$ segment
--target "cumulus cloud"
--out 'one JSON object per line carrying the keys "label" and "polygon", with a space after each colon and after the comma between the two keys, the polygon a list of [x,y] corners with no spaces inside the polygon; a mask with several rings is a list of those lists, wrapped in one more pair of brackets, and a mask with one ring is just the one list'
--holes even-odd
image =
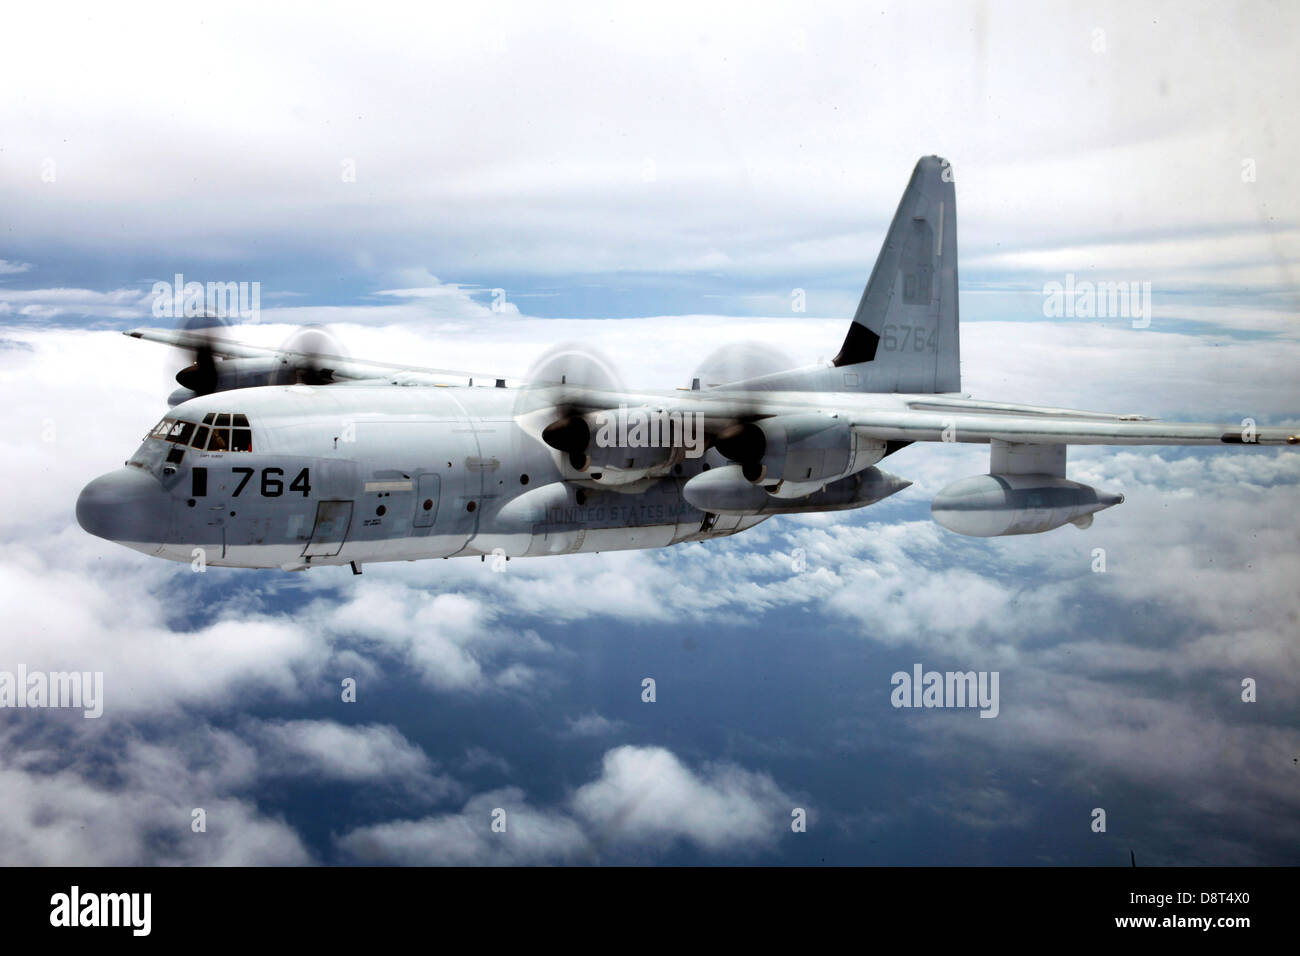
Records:
{"label": "cumulus cloud", "polygon": [[[580,709],[546,712],[546,697],[575,678],[563,628],[624,622],[675,630],[792,611],[889,654],[889,663],[1002,669],[1003,709],[997,721],[912,723],[904,737],[927,760],[974,752],[1013,766],[1052,755],[1072,778],[1184,789],[1194,780],[1217,780],[1187,806],[1194,819],[1234,802],[1243,820],[1222,833],[1224,858],[1269,859],[1249,834],[1294,810],[1280,759],[1297,745],[1297,728],[1273,711],[1253,726],[1236,702],[1241,676],[1262,675],[1271,700],[1300,693],[1294,633],[1295,531],[1285,520],[1300,493],[1300,458],[1285,450],[1072,449],[1071,476],[1127,494],[1126,504],[1099,515],[1091,529],[992,541],[959,539],[928,520],[928,499],[949,481],[987,468],[986,448],[913,445],[885,462],[915,486],[866,512],[775,519],[731,540],[680,549],[515,561],[500,575],[475,562],[438,562],[434,589],[425,564],[371,565],[365,574],[259,575],[159,562],[82,534],[70,512],[86,479],[118,464],[161,413],[169,369],[163,351],[112,333],[9,327],[0,356],[0,400],[27,411],[0,440],[4,474],[23,502],[0,517],[0,596],[10,608],[2,659],[35,668],[104,670],[107,726],[144,738],[125,753],[80,724],[60,743],[26,726],[10,740],[2,787],[16,798],[11,860],[50,860],[303,861],[311,859],[529,863],[661,857],[673,845],[725,860],[774,846],[761,823],[781,804],[772,833],[783,832],[792,802],[762,771],[691,761],[655,747],[611,749],[596,776],[559,800],[524,799],[516,760],[494,763],[489,742],[456,736],[449,752],[427,753],[389,722],[351,726],[283,713],[237,722],[249,710],[306,708],[343,674],[360,676],[368,694],[400,675],[416,680],[436,702],[537,700],[551,740],[604,739],[620,722]],[[977,396],[1205,418],[1252,414],[1261,422],[1293,420],[1297,392],[1278,369],[1300,357],[1291,336],[1270,341],[1064,323],[978,323],[967,327],[967,373]],[[715,316],[592,323],[472,316],[345,328],[353,355],[477,366],[484,350],[521,369],[550,341],[582,328],[647,385],[675,385],[700,354],[735,337],[736,322]],[[391,784],[380,823],[347,831],[336,846],[308,850],[290,822],[257,810],[250,796],[282,779]],[[837,341],[843,321],[774,319],[746,324],[748,336],[771,341]],[[931,807],[970,828],[1017,794],[1004,782],[980,798],[959,793]],[[264,839],[188,842],[188,812],[198,805]],[[440,767],[501,773],[510,786],[473,798]],[[119,780],[102,781],[91,765],[50,758],[75,745],[122,764]],[[92,812],[120,824],[113,833],[96,852],[80,829]],[[482,823],[507,802],[518,834],[499,841]],[[175,787],[147,800],[139,796],[174,764]],[[247,330],[273,344],[291,327],[286,323]],[[652,328],[668,335],[662,352],[643,348]],[[161,853],[155,830],[185,836]],[[1183,818],[1169,845],[1187,841],[1192,824]],[[430,812],[429,801],[458,801],[454,813]],[[202,759],[198,741],[219,748],[220,760]],[[1095,548],[1105,549],[1106,573],[1093,573]],[[1197,750],[1188,727],[1216,743]]]}
{"label": "cumulus cloud", "polygon": [[408,794],[407,804],[426,805],[460,794],[460,787],[394,727],[379,725],[353,727],[326,720],[240,720],[232,731],[197,720],[157,722],[104,717],[105,730],[95,722],[54,721],[29,713],[24,721],[5,728],[4,757],[0,759],[0,789],[8,807],[1,828],[4,865],[297,865],[319,861],[293,826],[276,814],[260,811],[256,796],[276,781],[316,782],[367,787]]}
{"label": "cumulus cloud", "polygon": [[480,598],[460,593],[430,593],[412,582],[380,582],[362,586],[349,598],[332,606],[317,605],[311,613],[319,619],[322,630],[352,642],[360,642],[400,656],[433,687],[442,690],[481,691],[496,688],[527,688],[536,674],[521,658],[528,656],[545,657],[553,648],[532,629],[517,631],[496,623],[499,613]]}
{"label": "cumulus cloud", "polygon": [[[4,756],[0,758],[0,789],[7,808],[0,822],[0,857],[6,865],[303,865],[315,860],[297,832],[281,818],[259,812],[254,799],[232,792],[231,787],[247,780],[251,765],[246,746],[222,735],[185,730],[165,745],[131,741],[123,747],[62,740],[60,767],[41,766],[52,752],[11,727],[5,730]],[[107,750],[114,757],[112,780],[97,780],[91,754]],[[202,810],[203,832],[195,831],[196,810]]]}
{"label": "cumulus cloud", "polygon": [[623,721],[612,720],[597,713],[593,712],[576,717],[566,717],[567,733],[575,737],[602,737],[618,733],[626,726]]}
{"label": "cumulus cloud", "polygon": [[[522,789],[508,788],[474,796],[459,812],[357,828],[337,840],[340,851],[357,862],[452,865],[487,865],[575,862],[609,862],[627,854],[656,856],[682,840],[707,853],[729,852],[744,857],[772,847],[783,832],[788,832],[793,800],[768,776],[728,764],[709,765],[693,770],[665,748],[623,746],[605,753],[599,775],[573,793],[563,806],[545,810],[530,806]],[[493,820],[504,821],[503,829],[493,830]]]}
{"label": "cumulus cloud", "polygon": [[[588,843],[578,823],[562,813],[536,809],[528,805],[520,788],[511,787],[474,796],[458,813],[384,823],[353,830],[335,841],[343,857],[361,864],[449,865],[458,866],[556,864],[580,859]],[[493,819],[504,822],[505,831],[493,832]]]}
{"label": "cumulus cloud", "polygon": [[783,832],[789,832],[789,820],[794,804],[769,776],[724,764],[693,771],[665,748],[622,746],[604,754],[600,777],[577,790],[572,799],[573,810],[601,835],[602,842],[628,841],[645,845],[660,845],[680,838],[709,851],[729,849],[743,853],[771,846]]}
{"label": "cumulus cloud", "polygon": [[349,782],[367,782],[416,786],[442,794],[451,791],[455,785],[449,778],[433,776],[435,765],[421,748],[411,743],[395,727],[380,725],[353,727],[326,720],[272,720],[255,724],[248,730],[259,743],[262,759],[267,761],[267,775],[310,776]]}

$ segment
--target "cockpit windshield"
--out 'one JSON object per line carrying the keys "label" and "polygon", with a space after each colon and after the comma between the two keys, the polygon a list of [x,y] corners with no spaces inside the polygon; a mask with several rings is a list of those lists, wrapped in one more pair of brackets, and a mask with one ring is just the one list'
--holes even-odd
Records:
{"label": "cockpit windshield", "polygon": [[200,424],[165,417],[151,432],[149,438],[158,439],[198,450],[252,452],[252,433],[247,417],[241,414],[225,413],[207,413]]}

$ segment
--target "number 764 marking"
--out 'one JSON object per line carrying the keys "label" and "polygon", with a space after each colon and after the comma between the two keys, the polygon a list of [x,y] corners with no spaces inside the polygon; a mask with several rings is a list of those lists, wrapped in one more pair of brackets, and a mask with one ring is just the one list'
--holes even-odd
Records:
{"label": "number 764 marking", "polygon": [[[285,489],[283,480],[284,470],[280,468],[268,467],[261,470],[260,493],[262,497],[278,497],[284,494]],[[299,491],[303,497],[308,497],[310,491],[309,468],[303,468],[289,485],[289,491]],[[238,498],[256,471],[249,467],[234,467],[231,472],[244,475],[231,496]]]}

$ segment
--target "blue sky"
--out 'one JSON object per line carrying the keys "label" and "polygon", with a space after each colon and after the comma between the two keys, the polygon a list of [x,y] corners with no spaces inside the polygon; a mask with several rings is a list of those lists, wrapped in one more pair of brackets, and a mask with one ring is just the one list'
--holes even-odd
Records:
{"label": "blue sky", "polygon": [[[503,573],[471,560],[366,567],[366,574],[192,571],[87,537],[72,520],[77,490],[127,456],[163,409],[177,357],[116,331],[149,322],[151,284],[172,279],[261,282],[263,311],[247,338],[274,345],[302,322],[330,322],[355,356],[521,373],[555,342],[595,343],[636,385],[678,386],[718,347],[755,342],[805,364],[836,352],[912,163],[931,152],[953,160],[959,201],[963,384],[975,397],[1219,421],[1298,422],[1296,83],[1294,11],[1270,4],[1043,9],[1036,5],[740,7],[648,7],[606,19],[581,6],[321,10],[309,20],[256,7],[191,16],[168,7],[22,11],[0,69],[0,399],[16,412],[0,442],[0,466],[15,503],[0,520],[0,668],[103,670],[107,704],[99,721],[60,711],[0,711],[0,861],[7,863],[645,863],[1128,864],[1294,863],[1300,855],[1297,551],[1300,457],[1278,450],[1072,449],[1070,477],[1127,495],[1088,529],[989,541],[958,538],[929,519],[929,500],[950,481],[986,470],[986,450],[910,446],[887,463],[914,486],[866,511],[773,519],[731,540],[662,551],[511,561]],[[889,676],[918,662],[937,670],[998,670],[1001,714],[893,709]],[[1152,323],[1046,318],[1042,288],[1066,279],[1152,283]],[[178,36],[213,54],[178,72]],[[343,677],[359,681],[355,705],[338,699]],[[1258,703],[1240,702],[1244,677],[1259,681]],[[808,832],[790,832],[794,807],[808,810]],[[495,807],[509,812],[507,834],[490,832]],[[1107,809],[1107,833],[1091,832],[1092,808]],[[193,808],[207,811],[208,833],[190,832]],[[641,702],[644,677],[656,678],[657,702]]]}

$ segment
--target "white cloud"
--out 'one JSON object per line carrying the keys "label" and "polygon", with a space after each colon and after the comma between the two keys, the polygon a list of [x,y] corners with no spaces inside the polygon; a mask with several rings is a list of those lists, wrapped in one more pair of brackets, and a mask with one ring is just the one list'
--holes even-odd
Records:
{"label": "white cloud", "polygon": [[[0,471],[22,506],[0,515],[0,598],[9,609],[0,658],[38,668],[104,669],[106,702],[103,734],[169,721],[176,732],[130,752],[124,773],[143,782],[109,788],[78,764],[43,767],[35,754],[65,750],[14,737],[0,780],[0,792],[15,796],[13,860],[144,860],[154,824],[200,805],[266,839],[262,850],[241,838],[178,844],[165,859],[303,861],[307,852],[286,823],[258,815],[246,797],[269,778],[258,763],[308,779],[420,782],[444,797],[460,793],[398,730],[296,721],[213,730],[209,722],[261,703],[299,705],[342,672],[380,689],[391,670],[413,673],[436,694],[540,697],[571,677],[568,651],[533,632],[533,622],[628,621],[667,628],[803,607],[823,626],[842,625],[911,662],[1000,668],[1009,676],[998,721],[920,724],[934,751],[982,743],[1008,761],[1048,752],[1084,772],[1182,787],[1197,773],[1242,775],[1232,788],[1208,788],[1195,806],[1210,808],[1230,797],[1292,807],[1282,776],[1253,766],[1296,748],[1296,731],[1285,724],[1249,729],[1229,712],[1197,712],[1185,702],[1210,686],[1227,701],[1241,675],[1262,675],[1272,700],[1300,694],[1293,585],[1298,572],[1291,515],[1300,495],[1300,458],[1287,450],[1232,449],[1187,455],[1167,450],[1074,449],[1070,474],[1129,496],[1087,530],[990,541],[960,540],[927,520],[923,505],[944,483],[987,467],[986,449],[914,445],[888,460],[886,467],[917,482],[908,492],[863,513],[775,519],[733,540],[663,552],[619,553],[512,562],[504,575],[475,562],[438,562],[438,588],[430,591],[427,565],[370,566],[361,580],[318,571],[289,579],[213,570],[202,576],[86,536],[73,524],[72,503],[87,478],[117,465],[160,413],[169,368],[162,352],[115,334],[14,328],[2,335],[17,347],[0,350],[0,401],[20,411],[0,441]],[[355,859],[551,862],[599,857],[605,828],[619,853],[653,856],[675,841],[729,858],[742,845],[765,846],[758,823],[779,794],[751,771],[692,765],[654,747],[613,750],[601,772],[566,804],[534,808],[519,796],[470,801],[462,811],[351,833],[341,847]],[[1295,385],[1279,371],[1300,359],[1294,339],[1268,343],[1077,325],[982,323],[966,327],[968,374],[981,396],[1214,417],[1224,409],[1284,419],[1298,407]],[[476,364],[484,349],[522,367],[567,323],[519,318],[345,330],[354,355]],[[609,353],[654,385],[679,381],[694,356],[732,338],[737,323],[716,316],[584,324]],[[744,324],[767,341],[836,340],[844,322],[773,320]],[[522,807],[519,842],[493,842],[476,828],[506,798]],[[175,765],[177,782],[161,803],[137,797]],[[604,718],[555,715],[555,733],[583,733]],[[307,599],[293,616],[268,610],[282,586]],[[1223,743],[1192,757],[1188,726]],[[718,822],[708,808],[735,800],[740,811]],[[1090,572],[1094,547],[1107,550],[1107,574]],[[808,570],[796,574],[789,557],[804,547]],[[630,796],[654,782],[656,796],[638,805]],[[250,330],[278,342],[287,326]],[[665,350],[646,349],[646,335],[662,333]],[[109,822],[80,830],[92,813]],[[195,755],[216,746],[216,762]]]}
{"label": "white cloud", "polygon": [[[416,865],[496,865],[602,861],[628,854],[659,856],[682,840],[710,853],[730,852],[744,857],[773,846],[781,834],[788,831],[793,802],[770,777],[728,764],[708,765],[693,771],[665,748],[624,746],[605,753],[599,776],[575,791],[565,808],[540,810],[530,806],[519,788],[507,788],[473,797],[460,812],[357,828],[336,841],[343,854],[359,863],[398,863]],[[504,832],[492,830],[494,814],[504,810]]]}
{"label": "white cloud", "polygon": [[594,712],[590,712],[577,717],[571,717],[566,718],[568,734],[575,737],[603,737],[621,732],[626,725],[623,721],[612,720]]}
{"label": "white cloud", "polygon": [[452,783],[446,778],[434,780],[434,764],[421,748],[410,742],[395,727],[380,725],[353,727],[326,720],[273,720],[255,724],[248,729],[257,741],[268,764],[267,773],[295,776],[311,776],[345,781],[390,784],[405,783],[431,790],[449,791]]}
{"label": "white cloud", "polygon": [[[472,797],[459,813],[378,824],[350,831],[335,841],[345,857],[362,864],[450,865],[458,866],[550,864],[581,860],[588,843],[577,822],[561,813],[538,810],[527,804],[521,789],[510,787]],[[505,832],[493,832],[492,825],[497,810],[504,810]]]}
{"label": "white cloud", "polygon": [[[1296,290],[1296,130],[1281,119],[1296,113],[1295,11],[1284,6],[1248,19],[1202,4],[1160,17],[1114,1],[1084,10],[1053,6],[888,7],[764,5],[760,8],[674,4],[593,20],[582,5],[538,10],[522,3],[467,10],[445,3],[360,17],[347,8],[319,10],[309,23],[292,12],[249,3],[201,13],[145,4],[112,16],[88,5],[72,20],[39,6],[24,10],[8,25],[16,41],[0,68],[7,147],[0,161],[0,197],[16,237],[35,246],[145,250],[232,262],[251,248],[284,243],[338,264],[436,266],[445,275],[724,269],[734,275],[866,271],[915,158],[936,151],[956,164],[966,249],[991,258],[1017,248],[1059,250],[1050,263],[1020,263],[1018,269],[1086,267],[1095,248],[1128,241],[1131,253],[1107,266],[1180,284],[1208,281],[1178,268],[1176,246],[1188,229],[1219,238],[1205,260],[1261,287]],[[179,37],[223,62],[223,71],[182,71],[159,85],[146,61],[122,63],[121,48],[165,48]],[[76,63],[79,70],[51,80],[49,62]],[[212,118],[236,117],[215,147]]]}
{"label": "white cloud", "polygon": [[[89,767],[72,764],[50,771],[31,766],[42,753],[9,729],[0,759],[0,789],[7,810],[0,819],[0,861],[9,866],[36,865],[94,866],[187,865],[303,865],[314,861],[298,834],[282,820],[260,813],[253,801],[230,793],[231,784],[247,778],[249,763],[244,746],[217,735],[203,734],[166,745],[127,742],[124,752],[113,753],[113,782],[96,781]],[[204,810],[206,832],[192,830],[195,809]]]}
{"label": "white cloud", "polygon": [[709,851],[729,850],[743,854],[770,847],[788,828],[795,802],[768,776],[731,765],[713,765],[694,771],[684,765],[671,751],[660,747],[623,746],[605,753],[600,777],[580,788],[571,799],[575,811],[594,830],[600,843],[627,841],[665,850],[677,838]]}

